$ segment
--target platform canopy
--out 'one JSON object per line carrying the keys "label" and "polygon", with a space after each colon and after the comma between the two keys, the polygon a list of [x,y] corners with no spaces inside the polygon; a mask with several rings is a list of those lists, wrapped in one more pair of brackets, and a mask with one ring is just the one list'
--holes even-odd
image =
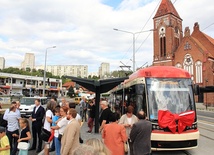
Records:
{"label": "platform canopy", "polygon": [[99,92],[102,93],[108,92],[108,91],[112,89],[116,86],[118,85],[126,79],[129,77],[115,78],[110,79],[98,80],[99,81],[89,79],[81,78],[70,76],[66,76],[64,77],[72,80],[72,81],[77,83],[82,86],[91,91],[96,92],[97,89],[99,89]]}
{"label": "platform canopy", "polygon": [[96,94],[95,107],[96,105],[95,120],[95,133],[98,133],[99,131],[99,110],[100,94],[103,93],[107,92],[112,89],[118,85],[126,79],[128,79],[128,77],[116,78],[109,79],[99,80],[98,81],[89,79],[73,77],[74,76],[66,76],[64,77],[70,79],[74,82],[75,82],[89,90],[95,92]]}

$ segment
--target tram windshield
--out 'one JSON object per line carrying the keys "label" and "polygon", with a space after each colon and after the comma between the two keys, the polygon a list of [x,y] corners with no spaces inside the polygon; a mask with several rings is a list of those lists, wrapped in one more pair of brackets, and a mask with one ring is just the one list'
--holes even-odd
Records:
{"label": "tram windshield", "polygon": [[157,120],[158,118],[158,110],[168,110],[173,113],[176,114],[190,110],[195,110],[192,87],[191,79],[182,79],[176,78],[178,79],[172,78],[147,78],[146,81],[148,97],[148,101],[149,111],[150,120]]}

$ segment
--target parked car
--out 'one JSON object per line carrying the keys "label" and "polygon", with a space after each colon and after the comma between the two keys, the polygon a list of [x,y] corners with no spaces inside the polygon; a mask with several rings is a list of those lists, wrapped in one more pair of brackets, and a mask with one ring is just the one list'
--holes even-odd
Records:
{"label": "parked car", "polygon": [[11,93],[11,97],[12,96],[20,97],[24,95],[23,94],[18,92],[15,92]]}
{"label": "parked car", "polygon": [[2,92],[0,92],[0,96],[5,96],[6,94]]}
{"label": "parked car", "polygon": [[20,112],[22,117],[30,117],[33,111],[33,109],[35,106],[35,99],[39,99],[42,106],[46,109],[47,99],[47,97],[22,97],[21,101],[19,102],[21,103],[20,108]]}

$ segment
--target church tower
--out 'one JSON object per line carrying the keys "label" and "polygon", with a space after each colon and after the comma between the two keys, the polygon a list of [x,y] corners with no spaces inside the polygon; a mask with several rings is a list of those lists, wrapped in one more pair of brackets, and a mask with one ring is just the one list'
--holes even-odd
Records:
{"label": "church tower", "polygon": [[154,44],[154,50],[153,65],[156,66],[174,66],[174,54],[178,47],[181,41],[183,36],[182,27],[182,20],[173,5],[171,1],[172,0],[162,0],[162,1],[153,19],[154,23],[154,30],[153,34]]}

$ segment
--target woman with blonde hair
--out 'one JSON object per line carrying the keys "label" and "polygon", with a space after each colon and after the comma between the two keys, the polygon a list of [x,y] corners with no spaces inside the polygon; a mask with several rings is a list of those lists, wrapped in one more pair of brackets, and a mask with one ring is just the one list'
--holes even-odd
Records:
{"label": "woman with blonde hair", "polygon": [[[28,144],[30,146],[29,140],[31,139],[31,136],[29,124],[28,120],[25,118],[20,118],[19,120],[19,124],[21,129],[20,136],[19,135],[18,143],[20,142],[24,142]],[[19,155],[28,155],[28,148],[27,150],[21,149],[19,149]]]}
{"label": "woman with blonde hair", "polygon": [[87,145],[92,146],[95,150],[96,151],[100,152],[99,153],[99,155],[111,155],[110,151],[101,140],[94,138],[90,138],[92,139],[88,139],[86,142]]}

